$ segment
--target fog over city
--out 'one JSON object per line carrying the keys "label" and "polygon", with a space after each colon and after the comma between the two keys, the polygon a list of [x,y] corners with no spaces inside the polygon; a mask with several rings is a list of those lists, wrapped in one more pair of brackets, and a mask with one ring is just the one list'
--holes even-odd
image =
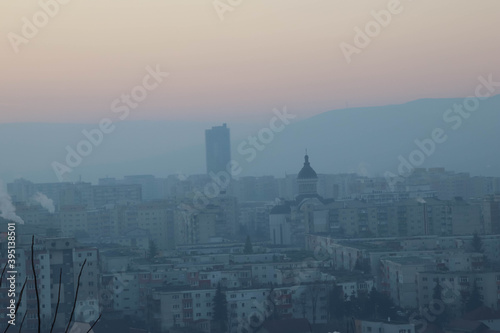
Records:
{"label": "fog over city", "polygon": [[500,45],[498,41],[500,2],[492,0],[474,2],[463,0],[330,0],[15,0],[0,3],[0,143],[0,332],[232,333],[500,333]]}

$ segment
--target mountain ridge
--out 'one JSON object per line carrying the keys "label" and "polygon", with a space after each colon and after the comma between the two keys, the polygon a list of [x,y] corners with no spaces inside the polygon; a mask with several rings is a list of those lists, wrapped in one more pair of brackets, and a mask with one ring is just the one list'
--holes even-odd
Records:
{"label": "mountain ridge", "polygon": [[[251,148],[246,136],[255,135],[269,124],[227,124],[231,128],[232,156],[242,165],[242,175],[263,175],[270,174],[278,176],[298,172],[303,162],[304,149],[308,149],[312,165],[318,173],[356,172],[369,176],[383,175],[386,171],[396,173],[400,156],[407,159],[417,147],[415,140],[424,140],[431,137],[433,129],[442,129],[447,137],[446,142],[437,144],[434,153],[426,157],[422,167],[441,166],[451,170],[466,171],[477,175],[500,176],[500,157],[494,154],[494,142],[500,142],[500,94],[480,102],[480,108],[462,120],[459,128],[453,129],[457,122],[447,122],[443,116],[454,103],[462,103],[464,98],[426,98],[399,104],[331,110],[303,119],[295,119],[280,132],[274,134],[274,139],[261,151],[257,149],[255,159],[249,162],[244,154],[240,154],[238,147],[246,143],[245,147]],[[103,142],[92,151],[68,176],[68,180],[75,181],[81,177],[94,182],[100,177],[150,173],[160,177],[177,173],[192,174],[205,172],[204,130],[218,124],[213,122],[161,121],[142,121],[116,123],[115,132],[104,136]],[[0,140],[4,143],[0,147],[0,178],[8,182],[21,177],[40,182],[58,181],[51,164],[55,161],[64,163],[67,145],[74,148],[83,139],[82,130],[96,128],[91,124],[39,123],[0,123]]]}

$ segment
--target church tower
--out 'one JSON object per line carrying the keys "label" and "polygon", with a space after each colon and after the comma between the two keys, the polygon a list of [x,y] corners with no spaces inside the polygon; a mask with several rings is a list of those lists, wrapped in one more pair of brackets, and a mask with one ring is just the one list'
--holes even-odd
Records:
{"label": "church tower", "polygon": [[318,177],[316,173],[310,165],[308,156],[306,151],[304,164],[298,175],[297,179],[298,189],[298,193],[299,197],[317,196],[317,187]]}

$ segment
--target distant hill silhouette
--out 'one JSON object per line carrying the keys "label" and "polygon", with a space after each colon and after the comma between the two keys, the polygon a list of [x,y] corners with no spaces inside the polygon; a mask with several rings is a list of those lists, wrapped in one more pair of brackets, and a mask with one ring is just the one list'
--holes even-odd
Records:
{"label": "distant hill silhouette", "polygon": [[[306,119],[296,119],[280,133],[249,163],[244,159],[249,156],[238,153],[238,145],[244,141],[248,134],[255,133],[268,124],[227,124],[231,129],[233,158],[239,161],[243,169],[242,175],[296,174],[302,166],[304,151],[308,149],[311,164],[318,173],[356,172],[370,176],[381,175],[386,171],[396,172],[399,154],[406,158],[417,147],[413,140],[429,138],[434,128],[441,128],[448,137],[446,142],[436,145],[436,151],[425,159],[424,167],[442,166],[450,170],[467,171],[474,175],[500,176],[500,155],[497,150],[500,143],[500,95],[481,101],[480,108],[463,121],[457,130],[452,129],[453,122],[444,122],[443,114],[456,103],[462,103],[463,99],[423,99],[399,105],[334,110]],[[107,135],[104,140],[70,175],[70,180],[77,180],[80,174],[84,180],[94,181],[99,177],[135,174],[152,174],[160,176],[176,173],[205,173],[204,131],[217,123],[189,122],[141,121],[118,123],[115,131]],[[97,125],[66,124],[17,123],[19,124],[0,124],[0,178],[8,182],[20,176],[38,182],[58,181],[50,165],[54,161],[64,162],[66,145],[73,147],[81,140],[86,138],[80,132],[84,129],[90,130]]]}

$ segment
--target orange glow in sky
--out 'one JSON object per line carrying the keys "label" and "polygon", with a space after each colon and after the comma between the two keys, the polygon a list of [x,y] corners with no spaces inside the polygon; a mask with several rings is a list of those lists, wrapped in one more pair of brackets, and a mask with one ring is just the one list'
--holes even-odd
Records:
{"label": "orange glow in sky", "polygon": [[50,3],[57,0],[5,0],[0,3],[0,122],[96,122],[110,114],[110,104],[142,82],[148,66],[159,66],[171,75],[157,88],[151,91],[130,116],[130,120],[149,119],[168,119],[229,121],[237,119],[257,120],[268,116],[273,108],[285,105],[303,118],[332,109],[399,103],[422,98],[463,97],[472,94],[478,76],[490,74],[500,78],[499,0],[399,0],[400,13],[393,14],[389,23],[347,62],[340,45],[344,42],[355,46],[355,27],[363,28],[375,18],[372,13],[387,9],[392,0],[219,0],[231,9],[224,11],[222,21],[212,0],[68,0],[57,9],[35,36],[20,44],[16,53],[8,34],[22,36],[23,25],[41,10],[40,3]]}

